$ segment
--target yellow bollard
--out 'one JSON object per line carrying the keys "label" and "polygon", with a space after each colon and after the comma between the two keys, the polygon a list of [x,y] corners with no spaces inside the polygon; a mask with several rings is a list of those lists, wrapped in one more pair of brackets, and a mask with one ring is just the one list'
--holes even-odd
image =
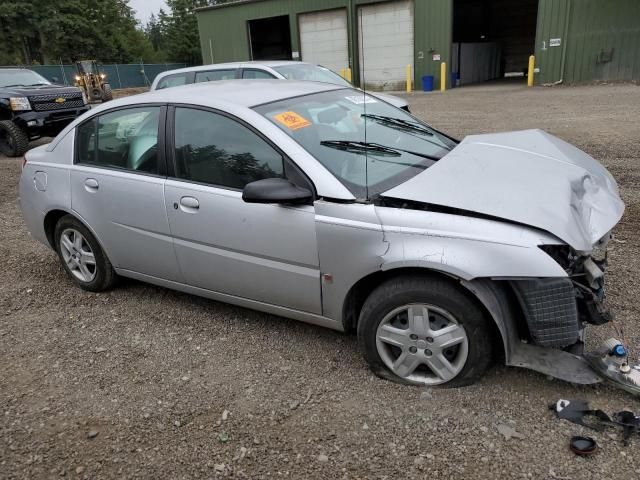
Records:
{"label": "yellow bollard", "polygon": [[412,67],[409,63],[406,68],[406,91],[407,93],[411,93],[412,89]]}
{"label": "yellow bollard", "polygon": [[345,68],[341,68],[340,71],[340,76],[345,79],[346,79],[346,77]]}
{"label": "yellow bollard", "polygon": [[444,92],[446,89],[446,63],[442,61],[441,66],[441,70],[440,74],[441,78],[440,87],[441,92]]}
{"label": "yellow bollard", "polygon": [[346,74],[346,79],[350,84],[352,81],[352,72],[351,68],[346,68],[345,72]]}
{"label": "yellow bollard", "polygon": [[535,63],[535,59],[534,55],[529,56],[528,73],[528,78],[527,83],[528,87],[532,87],[534,84],[534,75]]}

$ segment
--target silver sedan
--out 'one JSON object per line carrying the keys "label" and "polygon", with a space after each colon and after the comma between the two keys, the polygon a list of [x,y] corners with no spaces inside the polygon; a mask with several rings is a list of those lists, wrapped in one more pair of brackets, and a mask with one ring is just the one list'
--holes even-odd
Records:
{"label": "silver sedan", "polygon": [[496,356],[510,365],[530,368],[567,380],[589,383],[592,379],[579,361],[585,325],[606,323],[604,284],[607,240],[624,210],[614,179],[596,160],[565,142],[538,130],[469,136],[461,142],[360,90],[313,82],[252,80],[208,83],[151,92],[100,105],[72,123],[50,143],[28,152],[19,185],[23,217],[33,237],[55,250],[71,280],[84,290],[101,291],[112,287],[119,276],[126,277],[342,331],[357,332],[359,346],[373,371],[383,377],[408,384],[460,386],[477,380]]}
{"label": "silver sedan", "polygon": [[[150,90],[157,90],[195,83],[236,79],[272,79],[313,81],[329,83],[345,87],[353,87],[348,81],[333,71],[322,66],[298,61],[260,61],[238,62],[205,65],[166,71],[157,75],[151,85]],[[374,91],[371,95],[396,107],[409,111],[408,103],[405,99],[392,95]]]}

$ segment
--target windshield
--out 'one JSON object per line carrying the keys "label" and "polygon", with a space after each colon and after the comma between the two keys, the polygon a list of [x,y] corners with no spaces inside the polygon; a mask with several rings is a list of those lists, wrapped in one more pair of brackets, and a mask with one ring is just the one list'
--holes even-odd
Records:
{"label": "windshield", "polygon": [[455,147],[456,142],[415,119],[404,111],[354,89],[341,89],[288,99],[254,108],[299,143],[349,189],[356,198],[369,199],[402,183],[422,172]]}
{"label": "windshield", "polygon": [[94,66],[94,62],[89,60],[85,60],[87,61],[81,61],[77,62],[77,65],[79,69],[81,74],[86,74],[97,73],[95,70]]}
{"label": "windshield", "polygon": [[24,69],[16,70],[4,70],[0,69],[0,87],[19,86],[48,85],[51,83],[49,81],[34,71]]}
{"label": "windshield", "polygon": [[306,64],[300,64],[296,65],[287,65],[276,67],[274,69],[289,80],[294,80],[315,81],[334,84],[347,87],[352,87],[349,83],[338,74],[322,66]]}

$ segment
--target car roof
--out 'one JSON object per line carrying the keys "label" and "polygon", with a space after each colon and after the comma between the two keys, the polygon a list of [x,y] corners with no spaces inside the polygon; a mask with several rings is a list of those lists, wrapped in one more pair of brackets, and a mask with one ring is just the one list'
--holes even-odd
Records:
{"label": "car roof", "polygon": [[178,103],[184,103],[214,107],[224,105],[235,105],[249,108],[259,105],[299,96],[346,88],[343,86],[319,82],[305,81],[289,81],[285,82],[275,79],[241,79],[199,83],[152,91],[145,93],[113,101],[102,105],[113,106],[117,103],[124,105],[135,103],[157,102]]}
{"label": "car roof", "polygon": [[289,65],[314,65],[306,62],[294,61],[276,61],[270,60],[272,61],[255,61],[233,62],[210,64],[205,65],[188,67],[162,72],[157,77],[163,77],[179,73],[205,71],[229,68],[237,68],[242,65],[261,66],[273,68],[274,67]]}

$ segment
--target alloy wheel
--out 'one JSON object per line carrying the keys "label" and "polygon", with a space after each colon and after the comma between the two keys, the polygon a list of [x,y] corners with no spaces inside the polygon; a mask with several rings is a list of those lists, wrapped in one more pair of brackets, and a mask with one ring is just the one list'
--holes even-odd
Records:
{"label": "alloy wheel", "polygon": [[79,280],[86,283],[91,282],[95,277],[97,272],[95,256],[91,247],[83,235],[78,231],[72,228],[63,230],[60,239],[60,249],[63,260],[71,273]]}

